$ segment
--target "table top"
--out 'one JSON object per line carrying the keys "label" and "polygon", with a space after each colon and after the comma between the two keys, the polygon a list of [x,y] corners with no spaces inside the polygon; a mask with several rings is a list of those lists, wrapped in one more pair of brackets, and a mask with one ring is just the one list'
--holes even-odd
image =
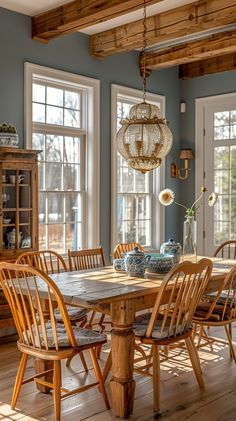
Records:
{"label": "table top", "polygon": [[[102,305],[110,304],[112,302],[144,296],[152,294],[157,294],[160,286],[165,274],[146,273],[145,278],[138,278],[130,277],[124,272],[115,271],[111,266],[84,271],[75,271],[50,275],[59,288],[66,303],[91,308]],[[218,280],[221,280],[235,263],[235,261],[218,258],[210,258],[213,262],[213,270],[209,284],[209,290],[214,290]]]}

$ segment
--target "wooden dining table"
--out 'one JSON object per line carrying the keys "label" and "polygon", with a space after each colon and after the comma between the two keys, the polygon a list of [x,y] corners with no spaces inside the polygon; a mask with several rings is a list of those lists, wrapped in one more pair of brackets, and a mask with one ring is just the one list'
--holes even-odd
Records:
{"label": "wooden dining table", "polygon": [[[110,384],[112,403],[112,408],[114,416],[126,418],[132,415],[135,389],[135,382],[133,378],[134,342],[134,333],[132,327],[136,312],[143,310],[152,308],[156,299],[164,274],[160,274],[146,273],[145,278],[136,278],[130,277],[124,272],[117,272],[111,267],[104,267],[102,268],[84,271],[67,272],[50,275],[59,288],[66,303],[75,306],[80,306],[106,314],[111,316],[113,327],[111,335],[112,365],[112,378]],[[218,258],[213,258],[213,271],[207,287],[207,291],[213,291],[217,290],[219,283],[235,262]]]}

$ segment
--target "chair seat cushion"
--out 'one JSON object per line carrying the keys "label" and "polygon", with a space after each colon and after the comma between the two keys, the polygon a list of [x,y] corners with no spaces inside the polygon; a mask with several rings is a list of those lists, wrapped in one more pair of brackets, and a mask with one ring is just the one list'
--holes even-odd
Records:
{"label": "chair seat cushion", "polygon": [[236,317],[236,313],[235,308],[231,308],[230,305],[225,306],[224,299],[223,301],[219,300],[218,301],[216,305],[214,307],[212,314],[209,316],[207,315],[209,311],[212,304],[212,300],[208,301],[204,299],[205,300],[201,300],[194,314],[194,321],[200,320],[213,321],[218,322],[216,321],[230,320]]}
{"label": "chair seat cushion", "polygon": [[[67,305],[68,306],[66,306],[69,318],[71,321],[80,320],[84,318],[88,312],[89,310],[85,308],[80,307],[76,307]],[[58,308],[56,308],[54,312],[54,315],[57,322],[62,322],[62,317],[60,312]]]}
{"label": "chair seat cushion", "polygon": [[[176,330],[176,325],[175,323],[171,330],[170,329],[170,323],[171,319],[172,318],[168,317],[166,322],[165,327],[161,333],[161,328],[163,315],[160,314],[155,325],[154,329],[152,333],[152,338],[157,339],[164,339],[171,338],[188,331],[188,330],[192,329],[192,323],[187,326],[182,327],[180,324]],[[141,337],[145,337],[146,331],[150,320],[151,314],[152,313],[146,313],[137,317],[136,316],[133,326],[134,331],[135,335]]]}
{"label": "chair seat cushion", "polygon": [[[91,344],[106,341],[106,335],[100,333],[92,330],[83,328],[76,326],[72,326],[74,333],[78,346],[88,345]],[[58,347],[72,347],[68,339],[67,333],[63,324],[57,323],[56,326],[58,341]],[[46,326],[47,338],[49,348],[55,348],[55,343],[53,335],[52,325],[50,321],[48,321],[45,326]],[[45,342],[41,326],[39,326],[39,332],[42,346],[45,346]],[[34,334],[36,346],[39,346],[36,334],[35,336]],[[30,341],[30,334],[28,330],[27,332],[28,337]]]}

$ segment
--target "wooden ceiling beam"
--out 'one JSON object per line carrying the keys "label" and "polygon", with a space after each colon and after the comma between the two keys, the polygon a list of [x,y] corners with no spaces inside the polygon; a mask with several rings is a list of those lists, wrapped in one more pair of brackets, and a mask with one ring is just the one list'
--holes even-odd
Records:
{"label": "wooden ceiling beam", "polygon": [[236,69],[236,53],[231,53],[223,56],[215,57],[195,62],[185,64],[180,66],[179,71],[179,77],[182,79],[187,79],[212,74],[220,72],[228,71]]}
{"label": "wooden ceiling beam", "polygon": [[[47,42],[51,39],[71,33],[82,29],[114,18],[134,11],[143,8],[144,0],[76,0],[69,3],[53,9],[32,18],[32,38],[43,42]],[[146,4],[147,6],[161,2],[162,0],[146,0]]]}
{"label": "wooden ceiling beam", "polygon": [[[147,26],[147,33],[146,37],[147,45],[151,46],[159,43],[177,39],[186,35],[190,35],[209,30],[213,30],[225,25],[236,23],[236,5],[235,0],[200,0],[147,18],[146,22]],[[134,49],[138,49],[142,48],[143,42],[143,20],[129,23],[91,36],[91,55],[98,57],[104,57],[111,54],[130,51]]]}
{"label": "wooden ceiling beam", "polygon": [[[230,32],[218,34],[200,40],[178,45],[172,48],[158,51],[146,54],[145,66],[148,71],[156,70],[201,60],[236,52],[236,31],[230,31]],[[140,55],[140,71],[143,72],[144,68],[143,57]]]}

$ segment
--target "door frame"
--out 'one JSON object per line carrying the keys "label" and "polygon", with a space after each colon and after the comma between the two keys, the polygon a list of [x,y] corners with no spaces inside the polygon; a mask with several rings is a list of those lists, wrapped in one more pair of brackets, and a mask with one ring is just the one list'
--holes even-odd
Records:
{"label": "door frame", "polygon": [[[224,106],[229,106],[229,102],[236,99],[236,91],[231,93],[223,94],[199,98],[195,99],[195,157],[196,161],[195,170],[195,192],[199,192],[202,186],[204,186],[205,180],[205,174],[204,170],[205,166],[205,146],[206,122],[205,116],[207,111],[214,106],[218,104]],[[197,253],[201,255],[206,255],[205,232],[205,210],[203,206],[197,216]]]}

